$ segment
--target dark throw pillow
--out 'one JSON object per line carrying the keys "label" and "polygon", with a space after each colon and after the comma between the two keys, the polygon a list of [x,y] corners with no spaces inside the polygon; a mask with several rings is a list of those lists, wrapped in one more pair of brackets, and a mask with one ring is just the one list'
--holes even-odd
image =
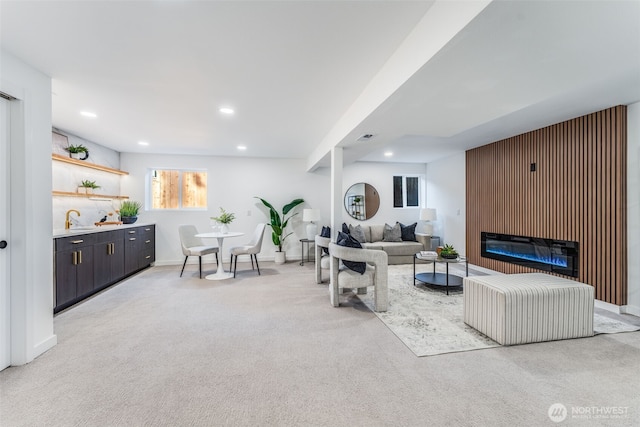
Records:
{"label": "dark throw pillow", "polygon": [[350,234],[350,231],[348,225],[345,223],[343,223],[342,226],[342,232],[346,234]]}
{"label": "dark throw pillow", "polygon": [[[338,245],[346,247],[362,249],[361,244],[355,239],[351,236],[345,233],[339,232],[336,243]],[[348,268],[360,274],[364,274],[366,267],[366,262],[356,262],[342,259],[343,264]]]}
{"label": "dark throw pillow", "polygon": [[414,223],[406,226],[401,223],[397,223],[400,224],[401,232],[401,237],[402,241],[417,241],[415,234],[415,229],[418,223]]}
{"label": "dark throw pillow", "polygon": [[402,242],[402,237],[400,225],[398,222],[393,227],[387,224],[385,224],[383,235],[383,241],[388,242]]}
{"label": "dark throw pillow", "polygon": [[[331,230],[329,226],[323,226],[321,232],[320,236],[326,238],[330,238],[331,236]],[[324,247],[323,249],[323,253],[327,255],[329,254],[328,248]]]}

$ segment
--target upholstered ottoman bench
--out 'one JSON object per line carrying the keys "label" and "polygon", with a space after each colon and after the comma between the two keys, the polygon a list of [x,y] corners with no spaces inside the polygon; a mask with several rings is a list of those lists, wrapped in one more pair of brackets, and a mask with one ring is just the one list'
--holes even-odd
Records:
{"label": "upholstered ottoman bench", "polygon": [[593,336],[594,289],[590,285],[542,273],[516,274],[465,277],[463,281],[464,309],[464,322],[503,345],[510,345]]}

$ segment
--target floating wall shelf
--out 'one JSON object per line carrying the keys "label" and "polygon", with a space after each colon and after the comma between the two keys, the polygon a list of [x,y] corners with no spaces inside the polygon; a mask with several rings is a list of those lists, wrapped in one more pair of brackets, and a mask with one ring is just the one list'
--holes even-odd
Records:
{"label": "floating wall shelf", "polygon": [[129,199],[129,196],[123,196],[107,195],[94,193],[92,194],[87,194],[70,192],[56,191],[52,191],[52,195],[55,196],[78,197],[86,198],[105,199]]}
{"label": "floating wall shelf", "polygon": [[96,164],[74,159],[57,154],[52,154],[52,159],[56,161],[72,164],[88,168],[107,172],[120,175],[128,175],[129,173],[125,171],[119,170]]}

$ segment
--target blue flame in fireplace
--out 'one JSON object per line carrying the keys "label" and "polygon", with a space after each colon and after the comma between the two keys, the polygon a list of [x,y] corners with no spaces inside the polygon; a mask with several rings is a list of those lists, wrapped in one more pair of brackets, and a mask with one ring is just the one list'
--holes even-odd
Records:
{"label": "blue flame in fireplace", "polygon": [[562,267],[568,267],[568,265],[566,257],[560,256],[555,256],[552,254],[548,256],[543,256],[535,254],[531,254],[519,253],[516,252],[498,248],[491,248],[487,247],[485,251],[499,255],[508,256],[514,258],[546,264],[551,265]]}

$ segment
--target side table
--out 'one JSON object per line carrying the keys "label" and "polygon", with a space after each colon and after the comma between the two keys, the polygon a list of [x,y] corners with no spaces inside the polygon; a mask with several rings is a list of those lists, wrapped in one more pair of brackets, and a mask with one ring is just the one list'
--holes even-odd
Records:
{"label": "side table", "polygon": [[[462,287],[463,283],[463,278],[449,273],[449,264],[465,263],[465,273],[468,278],[468,261],[466,257],[459,257],[455,259],[447,259],[439,257],[435,258],[430,258],[422,257],[420,253],[414,255],[413,263],[414,287],[416,284],[416,280],[431,285],[445,287],[447,296],[449,293],[449,287],[456,288]],[[420,273],[416,274],[416,259],[432,263],[433,265],[433,273]],[[445,263],[446,269],[446,273],[436,273],[436,263]]]}
{"label": "side table", "polygon": [[303,238],[305,239],[300,239],[301,245],[301,260],[300,265],[303,266],[304,264],[304,249],[305,243],[307,246],[307,262],[310,262],[310,243],[314,243],[314,240]]}

